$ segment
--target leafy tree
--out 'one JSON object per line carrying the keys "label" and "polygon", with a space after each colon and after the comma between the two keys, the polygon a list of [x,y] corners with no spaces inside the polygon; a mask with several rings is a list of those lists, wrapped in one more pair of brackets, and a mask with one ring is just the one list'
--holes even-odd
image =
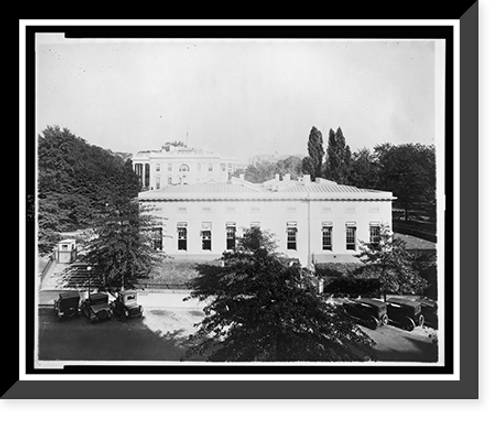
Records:
{"label": "leafy tree", "polygon": [[423,290],[427,285],[426,280],[419,275],[419,267],[418,263],[413,256],[406,248],[406,244],[404,240],[400,238],[395,238],[388,226],[384,225],[380,227],[380,238],[379,242],[369,243],[361,241],[362,245],[362,252],[356,256],[363,260],[364,266],[361,270],[366,277],[379,278],[381,288],[385,302],[387,293],[408,294],[421,294]]}
{"label": "leafy tree", "polygon": [[50,251],[60,232],[91,227],[98,213],[102,212],[103,203],[114,202],[120,198],[133,199],[140,190],[139,181],[132,168],[131,160],[124,161],[119,157],[99,147],[90,145],[84,140],[71,133],[67,128],[62,129],[57,126],[49,126],[38,137],[38,201],[39,249],[43,254]]}
{"label": "leafy tree", "polygon": [[303,172],[311,175],[311,179],[314,181],[317,177],[321,177],[322,173],[322,168],[324,153],[323,145],[322,134],[317,128],[313,126],[309,134],[308,149],[309,156],[303,160]]}
{"label": "leafy tree", "polygon": [[161,259],[160,253],[155,249],[154,242],[155,234],[154,230],[161,222],[150,214],[149,209],[143,207],[136,201],[121,200],[113,203],[107,203],[105,209],[98,218],[94,231],[93,239],[89,242],[85,259],[93,268],[94,274],[102,280],[103,289],[113,291],[130,288],[134,288],[137,277],[148,274],[154,263]]}
{"label": "leafy tree", "polygon": [[425,204],[435,208],[436,198],[436,165],[435,150],[434,146],[427,146],[419,144],[411,144],[393,145],[386,144],[375,147],[375,151],[379,167],[379,188],[393,192],[398,199],[398,203],[405,211],[405,219],[408,220],[410,209],[419,204]]}
{"label": "leafy tree", "polygon": [[274,178],[276,174],[283,176],[289,173],[292,179],[298,179],[302,174],[302,162],[300,158],[296,156],[290,156],[286,158],[275,162],[258,162],[255,166],[251,165],[246,168],[245,173],[245,179],[255,183],[261,183]]}
{"label": "leafy tree", "polygon": [[350,167],[349,180],[349,184],[353,185],[360,188],[375,189],[379,187],[379,168],[377,164],[376,157],[368,148],[365,147],[353,153]]}
{"label": "leafy tree", "polygon": [[195,338],[198,342],[189,353],[212,351],[209,361],[353,361],[374,358],[372,347],[373,343],[343,312],[328,304],[313,285],[316,280],[312,273],[296,264],[291,264],[289,259],[277,253],[275,241],[257,227],[245,231],[234,252],[223,254],[223,267],[200,266],[201,276],[196,280],[190,297],[210,301],[204,309],[206,316],[200,324]]}
{"label": "leafy tree", "polygon": [[302,163],[302,172],[305,174],[310,174],[311,176],[311,180],[314,180],[315,179],[313,175],[315,171],[314,168],[314,166],[312,160],[310,156],[307,156],[303,158]]}

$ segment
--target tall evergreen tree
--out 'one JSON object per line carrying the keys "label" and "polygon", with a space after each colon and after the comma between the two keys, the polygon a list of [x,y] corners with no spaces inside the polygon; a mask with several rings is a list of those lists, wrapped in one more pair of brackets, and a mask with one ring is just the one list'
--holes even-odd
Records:
{"label": "tall evergreen tree", "polygon": [[347,145],[341,128],[339,127],[336,132],[330,128],[327,150],[326,154],[325,171],[324,177],[342,184],[345,184],[349,182],[349,176],[352,157],[350,147]]}
{"label": "tall evergreen tree", "polygon": [[326,154],[325,168],[324,177],[330,180],[336,181],[338,178],[338,170],[340,166],[340,156],[336,141],[335,134],[334,130],[330,128],[329,132],[327,149]]}
{"label": "tall evergreen tree", "polygon": [[323,145],[322,134],[317,128],[313,126],[310,131],[308,145],[308,149],[309,157],[308,155],[309,160],[303,160],[303,172],[311,175],[311,179],[314,180],[322,175],[322,169],[324,153]]}

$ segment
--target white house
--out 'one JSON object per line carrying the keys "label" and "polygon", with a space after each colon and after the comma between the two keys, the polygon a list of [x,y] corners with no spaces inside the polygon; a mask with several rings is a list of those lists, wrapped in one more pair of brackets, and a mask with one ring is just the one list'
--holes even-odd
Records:
{"label": "white house", "polygon": [[202,183],[224,182],[229,180],[236,167],[236,158],[222,155],[211,151],[182,146],[174,146],[167,144],[158,150],[139,151],[132,159],[134,169],[141,181],[143,190],[158,189],[171,185]]}
{"label": "white house", "polygon": [[299,259],[302,265],[331,261],[356,261],[354,255],[359,252],[359,240],[376,242],[382,224],[391,226],[391,215],[392,201],[396,199],[390,192],[362,189],[338,184],[331,181],[319,178],[313,183],[307,175],[298,181],[290,180],[289,175],[281,179],[278,175],[274,179],[258,185],[238,177],[226,182],[208,184],[168,185],[160,189],[140,192],[139,201],[151,205],[153,215],[162,216],[162,225],[156,229],[156,247],[175,258],[212,259],[220,257],[223,251],[233,248],[235,235],[241,235],[244,228],[256,225],[272,233],[281,251],[290,257]]}

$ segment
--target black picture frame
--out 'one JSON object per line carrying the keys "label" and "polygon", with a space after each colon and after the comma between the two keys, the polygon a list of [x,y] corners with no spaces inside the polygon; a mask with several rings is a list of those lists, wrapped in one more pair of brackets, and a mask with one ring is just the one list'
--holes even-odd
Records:
{"label": "black picture frame", "polygon": [[[479,5],[476,1],[460,16],[460,167],[462,175],[460,189],[460,256],[467,256],[467,263],[461,258],[460,271],[461,320],[460,365],[460,381],[358,381],[354,379],[338,381],[208,381],[138,382],[131,388],[129,382],[90,381],[80,382],[58,381],[19,381],[15,371],[13,377],[3,380],[11,383],[2,388],[2,399],[92,399],[96,398],[123,399],[282,399],[427,399],[474,399],[478,397],[479,381],[478,340],[478,231],[478,116],[479,60],[478,56],[479,36]],[[29,78],[31,73],[27,70],[26,109],[27,137],[31,139],[34,129],[34,107],[29,95],[32,94],[34,81]],[[27,147],[26,162],[26,194],[34,194],[34,154],[30,154]],[[454,175],[447,170],[447,197],[446,201],[447,221],[446,229],[452,229],[453,195],[448,188],[454,188],[448,179]],[[29,248],[34,236],[33,221],[26,220],[26,238],[20,238]],[[342,28],[345,38],[362,33],[357,26]],[[108,35],[117,28],[92,28],[94,36]],[[89,29],[70,27],[66,31],[73,36],[83,35]],[[158,30],[146,27],[141,28],[150,35]],[[19,353],[13,348],[12,361],[18,360]],[[26,274],[34,273],[27,260]],[[398,30],[412,32],[404,24]],[[32,345],[33,338],[26,338],[27,347]],[[221,34],[226,34],[227,28],[216,29]],[[232,35],[241,29],[231,27]],[[174,34],[183,38],[182,29]],[[384,370],[379,374],[391,374],[391,370]],[[32,316],[27,308],[26,321]],[[351,370],[349,374],[363,374],[362,370],[357,373]],[[446,253],[453,263],[453,254]],[[29,351],[25,364],[28,369]],[[390,32],[394,27],[381,29]],[[33,65],[27,57],[27,66]],[[27,28],[27,33],[32,30],[37,28]],[[419,374],[426,374],[424,369]],[[249,370],[250,375],[256,371]]]}

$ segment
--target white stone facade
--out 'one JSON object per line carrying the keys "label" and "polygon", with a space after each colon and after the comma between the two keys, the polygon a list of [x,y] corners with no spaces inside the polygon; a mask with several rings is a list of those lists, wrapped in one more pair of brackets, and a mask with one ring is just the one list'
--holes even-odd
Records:
{"label": "white stone facade", "polygon": [[277,178],[262,184],[254,184],[237,177],[225,183],[168,186],[159,190],[145,191],[139,194],[139,201],[152,206],[154,214],[162,217],[162,226],[158,228],[158,246],[168,255],[178,258],[211,259],[220,257],[224,251],[232,247],[234,234],[241,235],[244,228],[257,225],[273,234],[280,251],[292,258],[298,258],[303,265],[328,261],[337,262],[356,261],[354,255],[359,253],[360,240],[367,242],[376,239],[377,231],[382,224],[391,227],[393,194],[388,192],[360,189],[321,179],[311,182],[308,176],[297,182],[285,177],[282,181]]}
{"label": "white stone facade", "polygon": [[138,152],[132,159],[134,170],[141,180],[143,190],[159,190],[166,186],[186,184],[227,182],[236,167],[236,158],[225,156],[209,151],[181,146],[166,145],[159,150],[145,151]]}

